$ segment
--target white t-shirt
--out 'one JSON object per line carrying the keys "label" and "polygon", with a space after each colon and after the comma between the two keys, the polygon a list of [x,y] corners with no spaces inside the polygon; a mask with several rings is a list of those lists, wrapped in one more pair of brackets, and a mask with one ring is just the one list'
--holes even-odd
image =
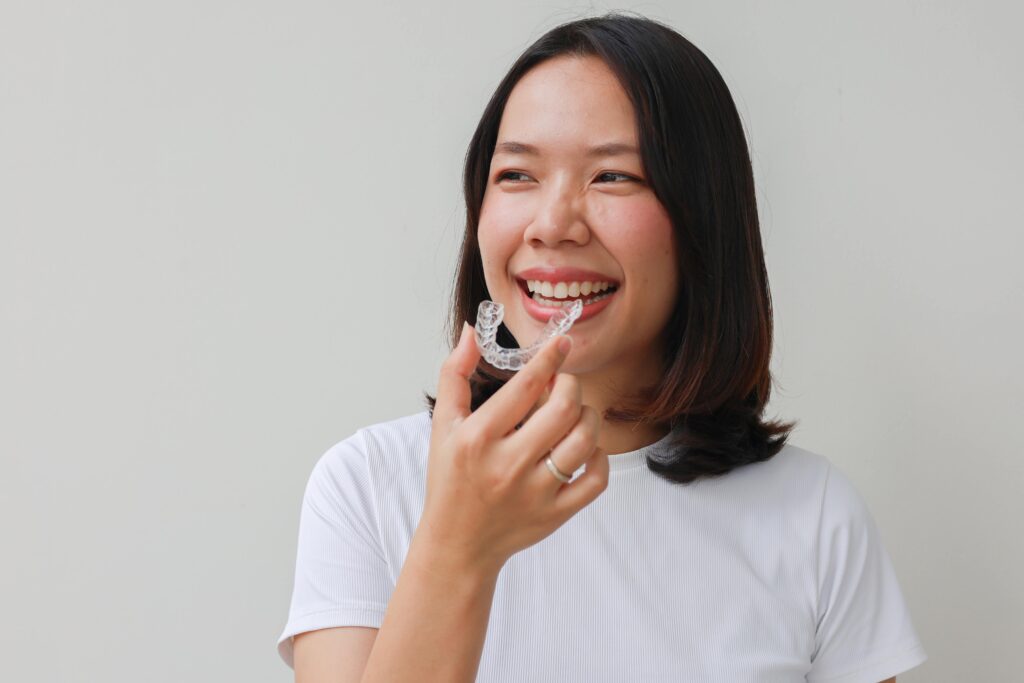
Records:
{"label": "white t-shirt", "polygon": [[[548,537],[511,557],[499,574],[477,679],[480,683],[579,682],[878,683],[926,661],[893,567],[869,510],[849,480],[823,456],[789,444],[768,461],[744,466],[723,476],[683,485],[669,483],[647,470],[645,456],[657,456],[666,439],[636,451],[611,456],[609,488]],[[278,642],[279,655],[293,667],[292,636],[301,632],[345,625],[379,627],[423,509],[431,420],[425,411],[365,428],[327,450],[313,468],[302,502],[294,589],[287,623]]]}

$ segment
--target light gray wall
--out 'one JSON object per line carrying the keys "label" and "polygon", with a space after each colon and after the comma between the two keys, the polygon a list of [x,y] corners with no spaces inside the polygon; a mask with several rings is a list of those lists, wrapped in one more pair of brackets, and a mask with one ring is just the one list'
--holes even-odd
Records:
{"label": "light gray wall", "polygon": [[1009,2],[649,2],[614,6],[412,1],[355,5],[339,2],[4,2],[0,6],[0,515],[4,552],[0,573],[2,679],[22,681],[290,681],[274,649],[290,596],[300,498],[310,468],[325,449],[361,426],[418,411],[446,353],[443,324],[461,222],[461,158],[486,100],[517,53],[555,23],[611,8],[631,9],[670,23],[705,51],[728,80],[750,133],[776,317],[776,391],[769,414],[801,420],[792,442],[832,458],[861,489],[881,529],[930,659],[901,682],[1010,681],[1020,676],[1011,654],[1024,636],[1021,529],[1021,397],[1024,103],[1020,6]]}

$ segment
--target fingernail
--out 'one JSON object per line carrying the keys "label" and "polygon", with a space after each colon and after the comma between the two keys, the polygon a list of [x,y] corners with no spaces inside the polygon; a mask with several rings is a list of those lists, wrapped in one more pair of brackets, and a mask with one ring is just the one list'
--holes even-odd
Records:
{"label": "fingernail", "polygon": [[460,345],[462,341],[463,341],[473,328],[469,323],[464,321],[462,332],[460,339]]}
{"label": "fingernail", "polygon": [[571,337],[567,335],[562,335],[558,343],[558,349],[560,353],[564,356],[568,354],[572,347],[573,342]]}

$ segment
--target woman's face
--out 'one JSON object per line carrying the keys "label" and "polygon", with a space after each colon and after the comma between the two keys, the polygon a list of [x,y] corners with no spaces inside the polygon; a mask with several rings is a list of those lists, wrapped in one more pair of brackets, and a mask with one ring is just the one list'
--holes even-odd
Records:
{"label": "woman's face", "polygon": [[[675,305],[677,279],[673,232],[669,216],[646,182],[638,150],[633,106],[612,72],[596,57],[557,57],[537,65],[516,84],[503,111],[481,212],[478,235],[486,283],[492,299],[504,305],[504,323],[522,347],[533,343],[554,310],[528,291],[539,279],[552,287],[545,300],[576,295],[586,301],[595,295],[578,293],[572,282],[610,282],[616,290],[597,304],[588,304],[569,332],[575,345],[562,370],[573,374],[610,373],[621,390],[622,381],[651,381],[660,364],[659,337]],[[606,144],[623,147],[590,151]]]}

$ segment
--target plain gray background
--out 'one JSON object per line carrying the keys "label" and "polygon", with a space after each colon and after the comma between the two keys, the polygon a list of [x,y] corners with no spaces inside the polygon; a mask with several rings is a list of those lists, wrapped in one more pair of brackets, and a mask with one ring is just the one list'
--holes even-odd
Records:
{"label": "plain gray background", "polygon": [[629,9],[668,23],[705,51],[728,82],[749,133],[776,319],[775,391],[768,415],[801,420],[791,442],[826,455],[856,483],[878,522],[930,660],[898,679],[907,683],[1020,680],[1014,654],[1024,636],[1020,415],[1022,407],[1024,109],[1022,11],[1011,2],[646,2],[629,5],[451,2],[17,2],[0,3],[0,368],[2,679],[16,681],[287,681],[292,677],[274,649],[290,599],[300,500],[312,465],[327,448],[362,426],[419,411],[448,350],[443,328],[462,219],[461,159],[485,102],[520,50],[557,23],[611,9]]}

